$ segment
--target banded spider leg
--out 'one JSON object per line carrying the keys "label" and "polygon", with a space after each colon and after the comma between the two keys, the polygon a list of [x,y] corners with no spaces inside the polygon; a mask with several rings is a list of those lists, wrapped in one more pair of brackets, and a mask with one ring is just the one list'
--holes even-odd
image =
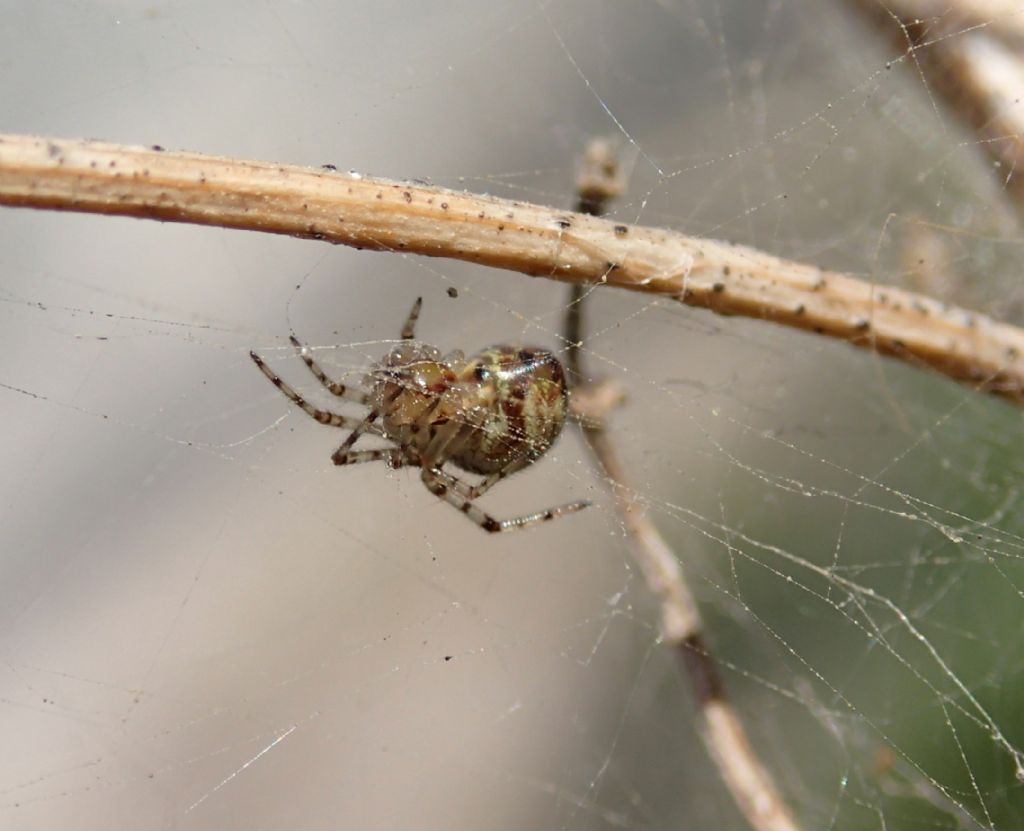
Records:
{"label": "banded spider leg", "polygon": [[438,458],[431,464],[422,466],[421,479],[429,491],[463,513],[472,521],[490,533],[495,533],[524,528],[584,509],[592,504],[590,500],[581,500],[556,506],[533,513],[506,519],[497,519],[475,504],[475,500],[483,495],[504,478],[528,466],[531,460],[520,457],[514,458],[500,470],[488,475],[476,485],[469,485],[458,477],[443,470],[447,450],[465,431],[481,429],[473,422],[466,422],[453,431],[440,445]]}

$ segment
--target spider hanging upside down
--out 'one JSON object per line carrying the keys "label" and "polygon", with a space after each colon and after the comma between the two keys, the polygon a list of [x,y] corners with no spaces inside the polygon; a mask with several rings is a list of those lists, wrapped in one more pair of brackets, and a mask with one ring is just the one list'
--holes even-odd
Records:
{"label": "spider hanging upside down", "polygon": [[[473,502],[505,477],[532,464],[550,448],[562,430],[568,407],[568,391],[562,366],[552,353],[538,348],[490,347],[465,360],[459,351],[445,357],[436,348],[412,340],[423,298],[418,298],[414,304],[401,332],[402,341],[366,376],[367,391],[330,380],[294,335],[289,338],[315,377],[335,396],[369,406],[369,412],[361,419],[316,408],[276,375],[254,351],[249,354],[263,373],[282,393],[318,422],[352,431],[331,457],[336,466],[379,460],[394,468],[408,466],[421,468],[421,479],[430,492],[454,506],[489,533],[523,528],[583,509],[591,504],[587,499],[510,519],[496,520]],[[352,449],[359,437],[368,433],[390,440],[394,446],[361,450]],[[443,469],[446,463],[483,477],[477,485],[470,485]]]}

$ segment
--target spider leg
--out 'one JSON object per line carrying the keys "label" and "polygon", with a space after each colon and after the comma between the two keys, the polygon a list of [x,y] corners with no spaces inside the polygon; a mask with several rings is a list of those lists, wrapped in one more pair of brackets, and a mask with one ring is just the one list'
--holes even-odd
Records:
{"label": "spider leg", "polygon": [[361,435],[368,432],[379,435],[383,435],[381,428],[375,423],[381,415],[395,400],[403,391],[399,388],[385,399],[380,405],[370,410],[362,421],[355,425],[351,433],[332,455],[332,460],[335,465],[344,465],[349,463],[348,458],[351,453],[350,449]]}
{"label": "spider leg", "polygon": [[351,400],[364,405],[368,404],[369,396],[363,391],[332,380],[326,374],[315,361],[306,347],[292,334],[289,338],[291,343],[295,346],[300,356],[312,373],[323,386],[334,395],[344,399]]}
{"label": "spider leg", "polygon": [[[457,445],[469,435],[481,428],[477,420],[471,419],[459,424],[450,421],[447,433],[439,433],[423,455],[423,466],[436,468],[440,470],[451,455],[449,449],[452,445]],[[502,468],[486,477],[476,485],[470,485],[453,475],[451,483],[460,496],[468,500],[474,500],[483,495],[504,478],[530,465],[530,460],[521,457],[514,458]]]}
{"label": "spider leg", "polygon": [[418,320],[422,303],[422,296],[415,301],[408,317],[402,328],[401,337],[404,340],[410,340],[414,338],[415,327]]}
{"label": "spider leg", "polygon": [[[440,469],[448,457],[448,447],[457,441],[469,425],[465,424],[452,420],[436,428],[436,433],[427,446],[420,454],[420,466]],[[429,417],[440,404],[440,397],[434,403],[423,415],[422,420],[429,425]]]}
{"label": "spider leg", "polygon": [[[423,466],[441,470],[450,455],[449,448],[464,439],[466,435],[481,428],[475,421],[471,420],[460,424],[450,421],[447,431],[439,433],[424,454]],[[476,485],[470,485],[453,475],[451,484],[460,496],[468,500],[476,500],[504,478],[530,465],[530,460],[520,457],[513,459],[501,469],[487,476]]]}
{"label": "spider leg", "polygon": [[472,521],[488,532],[493,533],[524,528],[578,511],[591,505],[590,501],[586,500],[565,504],[527,515],[501,520],[495,518],[458,493],[458,479],[436,468],[422,468],[421,479],[429,491],[439,498],[443,499],[462,512]]}
{"label": "spider leg", "polygon": [[469,500],[475,500],[483,495],[499,482],[508,476],[528,466],[530,461],[520,458],[514,460],[498,471],[487,476],[475,486],[469,485],[456,477],[452,477],[454,486],[459,495]]}
{"label": "spider leg", "polygon": [[[298,394],[292,387],[269,368],[260,356],[250,350],[250,356],[265,376],[290,400],[298,406],[311,417],[321,424],[348,429],[356,429],[362,425],[364,420],[315,407]],[[378,428],[365,428],[377,434],[381,434]]]}
{"label": "spider leg", "polygon": [[400,448],[388,447],[346,452],[343,460],[335,464],[346,465],[377,461],[384,461],[393,469],[397,469],[407,463],[407,459]]}

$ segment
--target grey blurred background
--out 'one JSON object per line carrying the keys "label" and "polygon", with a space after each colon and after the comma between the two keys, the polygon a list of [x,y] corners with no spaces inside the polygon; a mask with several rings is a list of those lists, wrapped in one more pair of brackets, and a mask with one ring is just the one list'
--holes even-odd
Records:
{"label": "grey blurred background", "polygon": [[[725,828],[741,823],[697,738],[689,689],[657,642],[656,611],[628,557],[613,505],[571,429],[547,459],[492,491],[485,504],[501,517],[589,496],[596,509],[525,533],[490,538],[429,495],[409,471],[331,466],[339,435],[296,413],[248,361],[253,347],[303,390],[316,387],[286,341],[295,330],[334,374],[354,377],[387,350],[415,296],[425,297],[419,336],[445,350],[515,340],[559,348],[566,287],[444,261],[349,251],[307,241],[157,223],[4,209],[0,214],[0,760],[0,826],[7,828]],[[805,2],[525,2],[0,3],[0,130],[95,138],[417,179],[555,205],[570,205],[575,157],[592,135],[617,136],[632,179],[616,217],[744,242],[886,283],[919,279],[917,250],[938,250],[962,300],[1000,314],[1020,303],[1019,234],[971,137],[937,106],[914,68],[836,5]],[[809,828],[1024,827],[1009,745],[1023,746],[1019,413],[928,375],[816,338],[611,291],[593,295],[585,358],[592,374],[621,379],[631,397],[614,422],[640,491],[690,573],[732,696],[791,805]],[[866,590],[852,593],[812,569],[826,568]]]}

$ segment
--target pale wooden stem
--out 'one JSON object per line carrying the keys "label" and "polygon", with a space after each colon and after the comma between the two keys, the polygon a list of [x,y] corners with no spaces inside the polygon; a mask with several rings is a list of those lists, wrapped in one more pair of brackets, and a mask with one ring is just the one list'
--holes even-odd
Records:
{"label": "pale wooden stem", "polygon": [[871,0],[876,7],[887,15],[899,15],[907,25],[939,26],[948,32],[950,23],[961,29],[982,29],[1010,45],[1024,43],[1024,16],[1019,0],[883,0]]}
{"label": "pale wooden stem", "polygon": [[[799,826],[751,744],[738,713],[730,703],[696,603],[679,559],[656,528],[632,484],[607,427],[607,414],[624,399],[622,390],[613,382],[597,382],[575,387],[572,398],[573,409],[588,446],[615,495],[632,554],[649,589],[660,605],[662,641],[679,657],[680,666],[691,685],[698,710],[698,731],[732,799],[754,831],[799,831]],[[585,152],[577,179],[579,211],[593,216],[603,213],[608,202],[621,193],[624,187],[613,148],[603,140],[593,140]],[[584,336],[584,307],[587,296],[582,285],[574,283],[566,314],[567,368],[576,379],[582,378],[581,346]]]}
{"label": "pale wooden stem", "polygon": [[732,798],[754,831],[799,831],[799,826],[778,791],[771,776],[751,745],[741,719],[727,697],[719,671],[704,634],[700,614],[677,559],[649,517],[646,508],[637,497],[619,457],[603,426],[603,420],[595,412],[584,412],[582,421],[587,441],[615,493],[634,559],[639,566],[647,586],[660,602],[662,638],[676,652],[694,691],[699,716],[698,732]]}
{"label": "pale wooden stem", "polygon": [[848,0],[854,7],[867,14],[904,53],[901,60],[909,71],[923,75],[930,90],[938,93],[962,121],[980,137],[979,148],[995,160],[994,173],[1019,214],[1024,216],[1024,101],[1020,98],[1024,84],[1024,14],[1018,0],[889,0]]}
{"label": "pale wooden stem", "polygon": [[724,314],[748,316],[835,337],[936,370],[978,388],[1024,403],[1024,331],[919,295],[776,257],[749,247],[636,226],[520,202],[338,172],[94,142],[2,135],[0,139],[0,204],[132,216],[288,234],[358,247],[453,258],[570,282],[591,282],[662,295]]}

